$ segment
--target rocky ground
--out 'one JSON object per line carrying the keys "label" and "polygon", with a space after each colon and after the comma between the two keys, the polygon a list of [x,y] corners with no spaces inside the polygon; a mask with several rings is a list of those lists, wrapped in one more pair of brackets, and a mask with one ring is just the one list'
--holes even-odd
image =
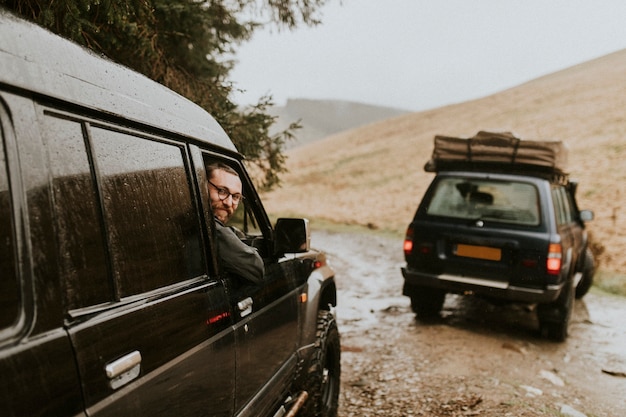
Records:
{"label": "rocky ground", "polygon": [[623,323],[626,311],[626,299],[593,292],[576,304],[570,338],[563,344],[539,339],[533,307],[519,305],[495,306],[478,299],[448,295],[440,320],[430,323],[419,323],[411,312],[408,299],[401,295],[402,279],[400,268],[403,264],[401,241],[372,235],[331,233],[315,231],[312,240],[313,246],[325,249],[336,272],[339,301],[337,313],[342,340],[342,380],[339,417],[391,416],[527,416],[618,417],[626,414],[626,327]]}

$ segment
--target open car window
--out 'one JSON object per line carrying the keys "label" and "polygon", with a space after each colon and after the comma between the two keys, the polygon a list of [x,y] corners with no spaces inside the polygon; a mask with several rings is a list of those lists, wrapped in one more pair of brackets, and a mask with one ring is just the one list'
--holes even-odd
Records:
{"label": "open car window", "polygon": [[[235,227],[243,232],[246,236],[258,236],[263,235],[261,231],[251,206],[249,200],[244,199],[230,220],[229,225]],[[244,198],[245,196],[245,189],[244,191]]]}
{"label": "open car window", "polygon": [[214,155],[204,154],[204,163],[207,170],[207,179],[209,179],[209,172],[212,166],[224,166],[236,172],[242,183],[242,195],[243,197],[239,203],[237,208],[228,222],[228,225],[233,227],[247,235],[262,235],[253,210],[252,203],[253,198],[249,194],[246,184],[246,178],[242,173],[239,166],[235,162],[216,157]]}

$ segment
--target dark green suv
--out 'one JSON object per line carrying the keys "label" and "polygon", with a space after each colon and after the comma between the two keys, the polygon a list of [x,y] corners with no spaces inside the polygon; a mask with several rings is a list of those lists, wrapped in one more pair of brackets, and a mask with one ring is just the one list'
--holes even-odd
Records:
{"label": "dark green suv", "polygon": [[561,341],[566,338],[574,299],[582,297],[591,286],[594,272],[594,260],[589,248],[584,222],[593,218],[592,211],[579,210],[575,199],[576,185],[559,168],[535,164],[531,159],[523,163],[482,160],[478,151],[491,155],[504,152],[511,146],[517,146],[516,152],[526,144],[514,138],[491,136],[484,132],[477,138],[470,138],[459,149],[473,145],[476,150],[470,157],[447,158],[436,151],[428,169],[437,173],[425,194],[407,230],[404,249],[407,266],[401,269],[405,280],[403,294],[410,297],[412,307],[418,318],[427,318],[439,313],[446,293],[471,294],[499,300],[536,304],[541,333],[549,338]]}

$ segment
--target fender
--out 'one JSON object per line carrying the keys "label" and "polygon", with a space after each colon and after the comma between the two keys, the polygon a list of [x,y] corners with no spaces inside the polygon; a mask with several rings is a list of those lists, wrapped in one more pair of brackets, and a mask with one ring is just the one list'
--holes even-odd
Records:
{"label": "fender", "polygon": [[304,329],[301,338],[301,346],[311,345],[315,342],[317,317],[319,310],[333,310],[337,303],[336,290],[336,286],[334,280],[334,271],[326,264],[324,254],[320,254],[323,259],[321,266],[312,271],[307,280],[306,290],[307,296],[306,304],[304,307],[303,324],[302,329]]}

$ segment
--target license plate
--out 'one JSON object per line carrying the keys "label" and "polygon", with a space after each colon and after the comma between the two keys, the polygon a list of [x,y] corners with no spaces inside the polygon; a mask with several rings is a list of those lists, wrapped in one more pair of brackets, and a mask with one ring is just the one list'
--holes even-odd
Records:
{"label": "license plate", "polygon": [[455,255],[465,257],[496,261],[501,261],[501,249],[491,247],[460,244],[456,245]]}

